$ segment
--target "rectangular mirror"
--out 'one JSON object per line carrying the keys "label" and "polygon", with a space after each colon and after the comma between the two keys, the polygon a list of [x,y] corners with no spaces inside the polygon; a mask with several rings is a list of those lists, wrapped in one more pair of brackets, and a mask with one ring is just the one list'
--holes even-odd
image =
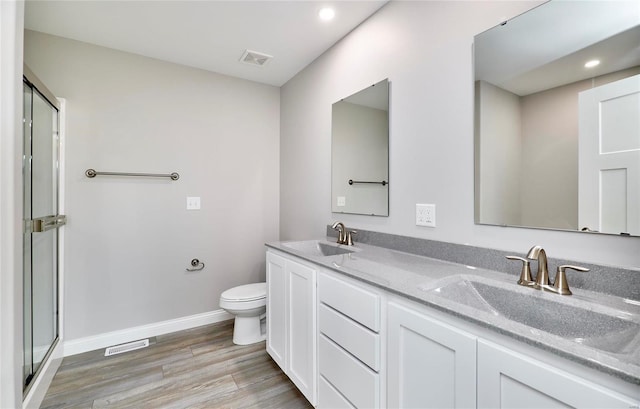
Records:
{"label": "rectangular mirror", "polygon": [[555,229],[640,236],[640,13],[637,1],[558,1],[552,0],[474,37],[475,107],[475,221],[480,224]]}
{"label": "rectangular mirror", "polygon": [[337,102],[332,105],[332,212],[384,216],[389,216],[389,83],[386,79]]}

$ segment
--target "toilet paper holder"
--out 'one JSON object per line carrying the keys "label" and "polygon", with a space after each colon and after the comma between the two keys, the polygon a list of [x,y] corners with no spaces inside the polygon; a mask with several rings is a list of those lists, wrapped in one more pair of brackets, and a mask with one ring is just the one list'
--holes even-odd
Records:
{"label": "toilet paper holder", "polygon": [[187,268],[186,271],[199,271],[205,268],[205,263],[201,262],[200,261],[199,259],[195,258],[193,259],[192,259],[190,263],[192,267],[193,268]]}

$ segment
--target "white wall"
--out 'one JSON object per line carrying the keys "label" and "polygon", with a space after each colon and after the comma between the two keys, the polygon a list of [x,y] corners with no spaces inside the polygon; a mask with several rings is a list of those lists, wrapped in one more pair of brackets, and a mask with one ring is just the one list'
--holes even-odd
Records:
{"label": "white wall", "polygon": [[[523,97],[521,101],[523,157],[527,159],[522,162],[522,185],[527,187],[522,189],[522,225],[539,226],[578,230],[578,143],[577,94],[582,88],[584,81],[552,89]],[[544,197],[539,195],[544,191]]]}
{"label": "white wall", "polygon": [[476,108],[480,111],[475,113],[479,118],[479,135],[475,135],[476,163],[482,176],[479,185],[479,195],[476,199],[479,203],[480,219],[483,223],[501,225],[521,225],[521,172],[524,157],[522,148],[520,100],[519,96],[484,81],[477,81],[475,85],[476,89]]}
{"label": "white wall", "polygon": [[[65,341],[216,310],[221,292],[233,286],[265,280],[263,242],[278,240],[279,160],[279,88],[268,86],[35,32],[27,31],[25,37],[25,61],[39,78],[58,96],[66,98],[67,113],[66,152],[66,209],[68,220],[65,235]],[[111,177],[86,178],[84,172],[89,168],[105,171],[180,173],[180,180]],[[201,211],[186,211],[186,196],[201,196]],[[187,273],[191,258],[198,258],[206,264],[204,271]]]}
{"label": "white wall", "polygon": [[16,408],[22,405],[22,259],[22,104],[22,60],[24,3],[20,1],[0,1],[0,190],[0,408]]}
{"label": "white wall", "polygon": [[[474,225],[473,100],[472,44],[473,36],[540,3],[515,1],[511,2],[391,2],[286,84],[281,90],[281,194],[280,199],[281,239],[299,239],[323,236],[327,225],[338,216],[332,213],[327,199],[330,195],[330,145],[331,103],[387,76],[392,84],[390,99],[390,218],[351,215],[339,215],[347,226],[416,237],[502,249],[522,254],[535,244],[543,245],[550,256],[640,269],[640,239],[553,231]],[[435,203],[437,207],[437,229],[415,226],[415,203]],[[554,200],[541,191],[541,200]]]}

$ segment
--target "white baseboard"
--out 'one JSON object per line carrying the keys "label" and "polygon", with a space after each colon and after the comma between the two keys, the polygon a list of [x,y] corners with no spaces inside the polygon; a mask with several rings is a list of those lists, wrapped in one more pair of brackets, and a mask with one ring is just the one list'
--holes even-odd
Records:
{"label": "white baseboard", "polygon": [[69,356],[77,354],[150,337],[197,327],[232,319],[235,317],[224,310],[221,309],[213,311],[145,325],[96,335],[67,341],[64,342],[64,356]]}

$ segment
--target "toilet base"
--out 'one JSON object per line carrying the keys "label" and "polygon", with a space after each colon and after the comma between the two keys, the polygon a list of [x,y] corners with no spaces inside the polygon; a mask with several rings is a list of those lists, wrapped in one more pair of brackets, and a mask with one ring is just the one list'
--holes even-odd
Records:
{"label": "toilet base", "polygon": [[264,334],[261,329],[261,317],[259,316],[248,317],[236,316],[235,318],[233,334],[233,343],[237,345],[247,345],[263,341],[266,339],[266,331]]}

